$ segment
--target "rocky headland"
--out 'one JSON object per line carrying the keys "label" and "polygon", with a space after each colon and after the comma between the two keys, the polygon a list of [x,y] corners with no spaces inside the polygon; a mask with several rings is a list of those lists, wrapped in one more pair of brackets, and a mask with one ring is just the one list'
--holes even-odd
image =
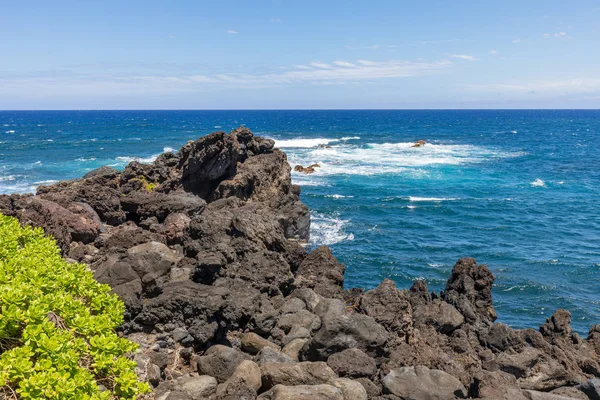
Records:
{"label": "rocky headland", "polygon": [[274,141],[254,136],[246,127],[228,133],[216,132],[184,145],[178,153],[165,153],[149,165],[132,162],[121,172],[104,166],[79,179],[40,187],[36,195],[0,196],[0,212],[19,218],[22,223],[41,227],[56,238],[65,258],[88,264],[99,282],[109,284],[127,306],[122,334],[141,345],[135,356],[140,377],[154,385],[153,397],[162,400],[210,399],[321,400],[482,398],[487,399],[600,399],[600,327],[592,327],[586,339],[571,330],[569,311],[558,310],[538,329],[515,330],[499,322],[491,299],[494,277],[488,268],[468,258],[457,261],[443,291],[430,293],[424,281],[415,281],[411,288],[399,289],[388,279],[372,290],[344,289],[344,268],[326,246],[307,251],[301,244],[309,239],[310,210],[299,200],[300,188],[292,183],[286,155],[274,147]]}

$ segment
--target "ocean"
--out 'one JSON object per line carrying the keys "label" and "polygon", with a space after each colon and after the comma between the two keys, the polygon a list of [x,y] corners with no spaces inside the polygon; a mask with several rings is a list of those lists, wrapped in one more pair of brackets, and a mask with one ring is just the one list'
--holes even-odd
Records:
{"label": "ocean", "polygon": [[[469,256],[489,266],[497,278],[492,292],[500,320],[515,328],[538,327],[555,309],[566,308],[572,312],[574,329],[585,336],[590,326],[600,321],[600,110],[410,111],[295,111],[6,111],[0,112],[0,193],[31,192],[39,185],[78,177],[104,164],[122,169],[129,161],[151,162],[160,152],[176,150],[188,141],[216,130],[228,131],[243,124],[257,134],[271,137],[287,153],[291,166],[318,163],[315,174],[292,173],[294,181],[302,187],[302,200],[311,208],[312,220],[310,247],[327,244],[346,266],[346,287],[374,288],[383,278],[392,278],[400,288],[409,288],[414,279],[425,278],[432,290],[442,289],[457,258]],[[424,147],[411,147],[418,139],[428,142]]]}

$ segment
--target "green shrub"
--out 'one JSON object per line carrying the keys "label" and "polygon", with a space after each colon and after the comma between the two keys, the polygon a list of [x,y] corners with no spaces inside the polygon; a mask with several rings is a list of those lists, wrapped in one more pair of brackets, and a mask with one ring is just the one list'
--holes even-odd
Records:
{"label": "green shrub", "polygon": [[45,236],[42,229],[20,226],[17,219],[0,214],[0,398],[19,399],[133,399],[150,390],[147,384],[139,382],[135,370],[135,362],[125,357],[137,348],[136,344],[117,335],[114,330],[123,320],[124,305],[116,295],[110,293],[110,287],[97,282],[84,264],[68,264],[62,257],[54,240]]}

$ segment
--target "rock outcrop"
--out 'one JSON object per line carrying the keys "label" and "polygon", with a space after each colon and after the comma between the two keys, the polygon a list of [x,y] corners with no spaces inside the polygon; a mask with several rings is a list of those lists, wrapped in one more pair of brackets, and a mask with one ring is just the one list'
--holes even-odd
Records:
{"label": "rock outcrop", "polygon": [[255,137],[248,129],[238,128],[228,134],[219,131],[187,144],[179,152],[163,154],[151,164],[131,163],[121,172],[103,166],[79,179],[38,188],[37,195],[0,196],[0,212],[18,217],[22,223],[41,227],[56,238],[65,258],[89,264],[99,282],[108,283],[127,305],[122,333],[141,345],[135,357],[140,377],[155,386],[155,399],[316,399],[363,400],[479,398],[494,399],[600,399],[600,324],[592,327],[586,339],[571,331],[569,311],[559,309],[538,329],[515,330],[499,322],[491,299],[494,277],[488,268],[469,258],[458,260],[443,291],[430,293],[424,281],[416,281],[410,289],[399,289],[392,280],[384,280],[378,287],[368,291],[343,289],[345,268],[326,246],[307,251],[300,243],[308,241],[310,222],[308,209],[299,199],[300,188],[292,184],[286,155],[275,148],[272,140]]}

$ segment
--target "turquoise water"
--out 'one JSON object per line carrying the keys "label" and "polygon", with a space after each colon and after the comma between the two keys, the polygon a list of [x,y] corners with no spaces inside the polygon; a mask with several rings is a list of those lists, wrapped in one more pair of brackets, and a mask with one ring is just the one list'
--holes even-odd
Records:
{"label": "turquoise water", "polygon": [[[600,111],[127,111],[33,112],[0,112],[0,193],[33,191],[40,183],[77,177],[103,164],[121,167],[133,159],[149,161],[164,150],[177,149],[187,141],[215,130],[229,130],[243,123],[256,133],[274,138],[288,154],[291,164],[321,164],[314,175],[293,174],[294,181],[303,187],[303,201],[311,208],[313,217],[311,245],[328,244],[347,266],[346,285],[373,288],[386,276],[395,280],[400,288],[407,288],[415,278],[426,278],[432,290],[442,288],[457,257],[472,256],[492,269],[497,278],[493,293],[500,320],[516,328],[538,326],[557,308],[566,308],[573,312],[575,329],[584,334],[593,323],[600,323],[600,155]],[[429,143],[421,148],[409,147],[419,138]]]}

